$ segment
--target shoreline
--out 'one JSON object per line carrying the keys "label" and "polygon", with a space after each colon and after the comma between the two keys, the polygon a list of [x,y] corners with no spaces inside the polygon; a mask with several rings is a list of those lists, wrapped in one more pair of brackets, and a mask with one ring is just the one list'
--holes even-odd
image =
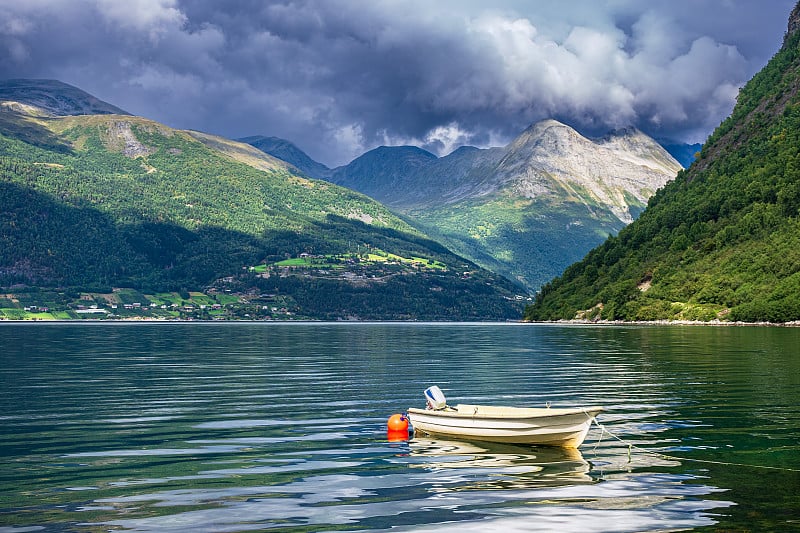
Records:
{"label": "shoreline", "polygon": [[295,323],[340,324],[361,324],[368,323],[417,324],[427,323],[443,325],[452,324],[502,324],[535,325],[592,326],[697,326],[726,327],[800,327],[800,320],[783,323],[761,322],[722,321],[658,320],[653,321],[591,320],[572,319],[568,320],[542,321],[511,320],[501,321],[482,320],[468,321],[427,321],[405,320],[322,320],[306,319],[284,320],[210,320],[138,317],[106,319],[79,318],[75,319],[49,319],[45,318],[15,319],[0,316],[0,324],[110,324],[151,323],[166,324],[173,323],[188,324],[192,323],[203,324],[245,323],[252,324],[291,324]]}
{"label": "shoreline", "polygon": [[800,327],[800,320],[782,323],[764,322],[720,321],[721,320],[703,321],[679,320],[656,320],[652,321],[592,320],[572,319],[568,320],[544,321],[529,321],[526,323],[535,324],[593,325],[603,326],[636,325],[681,326],[704,326],[727,327]]}

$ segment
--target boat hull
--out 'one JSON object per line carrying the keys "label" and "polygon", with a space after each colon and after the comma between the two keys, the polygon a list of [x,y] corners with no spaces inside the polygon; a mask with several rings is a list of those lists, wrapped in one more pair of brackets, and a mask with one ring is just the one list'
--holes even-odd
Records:
{"label": "boat hull", "polygon": [[541,409],[467,405],[459,405],[443,410],[432,410],[409,408],[408,413],[409,419],[415,431],[420,431],[426,434],[448,436],[480,441],[576,448],[580,446],[584,440],[595,416],[602,411],[601,407],[566,409],[547,408]]}

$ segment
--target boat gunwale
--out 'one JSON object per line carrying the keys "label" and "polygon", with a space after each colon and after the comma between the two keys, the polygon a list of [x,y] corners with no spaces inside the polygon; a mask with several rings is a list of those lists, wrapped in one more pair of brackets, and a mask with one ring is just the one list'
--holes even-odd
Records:
{"label": "boat gunwale", "polygon": [[[571,408],[529,408],[463,404],[459,404],[451,408],[438,410],[414,408],[408,408],[408,414],[413,415],[431,416],[441,418],[517,420],[554,418],[584,414],[591,420],[605,408],[598,406]],[[502,409],[508,412],[480,412],[480,408],[495,410]],[[477,408],[479,412],[471,412],[458,410],[465,407],[473,409]]]}

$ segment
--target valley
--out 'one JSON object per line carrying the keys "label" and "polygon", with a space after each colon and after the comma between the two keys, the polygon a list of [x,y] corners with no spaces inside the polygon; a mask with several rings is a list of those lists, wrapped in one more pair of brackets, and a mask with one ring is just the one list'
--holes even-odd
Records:
{"label": "valley", "polygon": [[634,129],[622,130],[597,139],[584,137],[572,128],[553,120],[546,120],[531,126],[505,147],[488,148],[462,147],[441,158],[415,146],[380,147],[366,153],[345,166],[331,169],[313,161],[297,147],[279,139],[251,137],[243,140],[322,179],[359,191],[383,203],[410,223],[468,259],[513,281],[531,293],[633,220],[643,210],[652,194],[675,176],[682,167],[667,151],[652,139]]}

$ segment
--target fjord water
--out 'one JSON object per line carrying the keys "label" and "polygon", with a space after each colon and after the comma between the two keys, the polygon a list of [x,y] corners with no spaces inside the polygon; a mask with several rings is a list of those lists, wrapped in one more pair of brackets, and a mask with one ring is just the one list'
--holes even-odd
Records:
{"label": "fjord water", "polygon": [[[800,328],[604,326],[600,327],[476,324],[125,324],[0,324],[0,532],[47,531],[315,531],[348,530],[500,531],[800,530]],[[437,383],[451,402],[540,406],[604,405],[605,411],[580,451],[484,444],[420,437],[407,441],[387,441],[385,423],[389,415],[424,403],[422,390]]]}

